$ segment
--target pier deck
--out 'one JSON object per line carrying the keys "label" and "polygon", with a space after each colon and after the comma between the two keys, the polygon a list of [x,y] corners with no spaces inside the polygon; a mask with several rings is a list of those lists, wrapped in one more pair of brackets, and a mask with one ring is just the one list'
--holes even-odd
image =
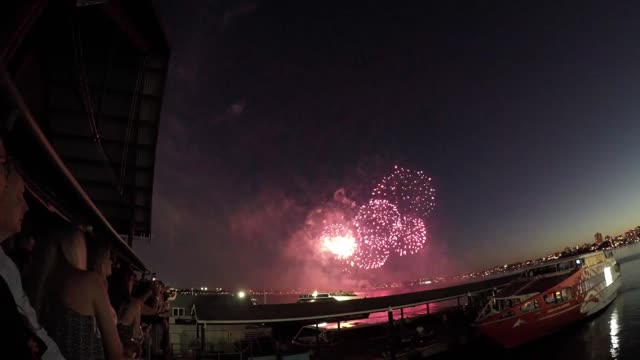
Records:
{"label": "pier deck", "polygon": [[222,305],[213,306],[206,303],[206,297],[199,297],[195,299],[193,304],[196,308],[198,322],[209,324],[250,324],[307,321],[331,321],[373,313],[410,307],[426,304],[458,299],[469,296],[482,296],[495,289],[506,285],[515,275],[510,275],[504,277],[430,290],[379,297],[367,298],[338,302],[301,303],[246,306]]}

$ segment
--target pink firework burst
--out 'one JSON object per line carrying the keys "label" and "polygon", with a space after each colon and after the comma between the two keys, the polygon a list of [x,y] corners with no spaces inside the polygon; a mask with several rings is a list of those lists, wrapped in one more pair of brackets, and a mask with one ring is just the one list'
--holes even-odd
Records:
{"label": "pink firework burst", "polygon": [[423,248],[427,238],[427,234],[426,227],[423,220],[419,218],[410,216],[402,216],[402,226],[401,235],[394,249],[400,256],[415,254]]}
{"label": "pink firework burst", "polygon": [[395,246],[402,227],[400,214],[394,205],[385,200],[373,199],[366,204],[361,206],[354,220],[354,224],[357,232],[357,247],[348,264],[365,270],[378,268],[384,265],[390,253],[390,249]]}
{"label": "pink firework burst", "polygon": [[351,229],[341,224],[331,224],[324,228],[320,238],[322,249],[324,251],[330,252],[338,260],[345,260],[351,257],[357,249],[356,240]]}
{"label": "pink firework burst", "polygon": [[384,199],[396,206],[401,213],[410,215],[425,219],[429,216],[436,204],[436,191],[431,182],[431,178],[427,176],[422,172],[395,166],[391,174],[383,178],[381,182],[376,185],[372,192],[372,197],[378,199]]}

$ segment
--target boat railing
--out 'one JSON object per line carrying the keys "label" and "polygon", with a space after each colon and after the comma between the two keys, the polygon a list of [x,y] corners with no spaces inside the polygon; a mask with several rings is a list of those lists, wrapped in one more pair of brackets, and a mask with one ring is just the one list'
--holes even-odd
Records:
{"label": "boat railing", "polygon": [[487,317],[498,314],[507,309],[513,308],[515,306],[525,303],[526,301],[539,294],[539,292],[535,292],[526,294],[516,295],[502,297],[496,296],[491,299],[480,312],[478,316],[478,320],[481,320]]}

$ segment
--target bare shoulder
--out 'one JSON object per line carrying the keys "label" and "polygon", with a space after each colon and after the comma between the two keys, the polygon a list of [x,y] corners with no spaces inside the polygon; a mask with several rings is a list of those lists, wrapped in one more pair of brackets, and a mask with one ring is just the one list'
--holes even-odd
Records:
{"label": "bare shoulder", "polygon": [[79,270],[75,270],[68,273],[61,292],[61,295],[66,305],[78,312],[84,314],[89,315],[94,314],[93,305],[94,300],[103,297],[106,291],[105,283],[98,274]]}
{"label": "bare shoulder", "polygon": [[74,286],[82,289],[86,291],[105,291],[106,288],[104,279],[98,274],[93,272],[87,271],[78,271],[73,274],[71,279]]}

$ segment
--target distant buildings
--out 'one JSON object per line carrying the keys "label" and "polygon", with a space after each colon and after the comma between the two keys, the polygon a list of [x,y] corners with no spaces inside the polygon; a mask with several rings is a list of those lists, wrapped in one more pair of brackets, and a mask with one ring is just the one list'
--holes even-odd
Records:
{"label": "distant buildings", "polygon": [[597,244],[601,244],[603,241],[603,237],[601,233],[599,232],[598,232],[594,235],[595,243]]}
{"label": "distant buildings", "polygon": [[581,245],[579,244],[572,247],[565,247],[564,251],[554,253],[538,259],[525,261],[496,267],[483,271],[454,276],[454,279],[463,279],[489,276],[508,272],[517,271],[523,268],[533,265],[537,265],[548,261],[557,259],[561,257],[573,256],[604,248],[617,247],[640,243],[640,225],[627,231],[622,235],[612,236],[608,235],[604,237],[600,232],[594,234],[595,244],[586,243]]}
{"label": "distant buildings", "polygon": [[636,234],[635,230],[630,230],[626,232],[625,233],[625,239],[627,240],[631,240],[636,238]]}

